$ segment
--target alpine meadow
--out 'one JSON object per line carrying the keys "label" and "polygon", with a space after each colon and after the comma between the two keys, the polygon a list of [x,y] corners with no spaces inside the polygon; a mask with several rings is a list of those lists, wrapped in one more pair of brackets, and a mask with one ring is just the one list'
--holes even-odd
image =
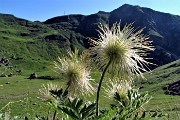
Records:
{"label": "alpine meadow", "polygon": [[94,14],[89,15],[73,14],[53,17],[42,22],[38,21],[31,21],[21,18],[16,17],[13,15],[0,13],[0,120],[156,120],[178,120],[180,117],[180,40],[180,16],[156,11],[149,8],[125,4],[110,12],[100,11]]}

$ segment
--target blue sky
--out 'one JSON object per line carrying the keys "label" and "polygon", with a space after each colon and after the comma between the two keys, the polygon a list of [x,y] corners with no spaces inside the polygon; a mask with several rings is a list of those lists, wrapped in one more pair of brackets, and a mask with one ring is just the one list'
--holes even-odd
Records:
{"label": "blue sky", "polygon": [[66,15],[71,14],[80,14],[87,15],[91,14],[96,13],[99,11],[104,11],[109,12],[117,8],[126,3],[126,4],[137,5],[154,9],[154,10],[173,14],[178,15],[180,15],[180,0],[0,0],[0,13],[12,14],[18,17],[26,19],[33,21],[38,20],[40,21],[44,21],[48,19],[56,16],[60,16],[66,14]]}

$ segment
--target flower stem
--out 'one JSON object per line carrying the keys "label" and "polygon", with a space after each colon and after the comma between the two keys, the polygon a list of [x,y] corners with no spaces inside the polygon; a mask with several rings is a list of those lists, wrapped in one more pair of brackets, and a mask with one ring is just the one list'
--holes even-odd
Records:
{"label": "flower stem", "polygon": [[54,111],[53,120],[55,120],[57,111],[56,110]]}
{"label": "flower stem", "polygon": [[102,83],[103,80],[106,72],[108,68],[111,63],[111,59],[106,66],[101,76],[101,78],[99,82],[97,93],[96,100],[96,116],[98,116],[99,110],[99,95]]}

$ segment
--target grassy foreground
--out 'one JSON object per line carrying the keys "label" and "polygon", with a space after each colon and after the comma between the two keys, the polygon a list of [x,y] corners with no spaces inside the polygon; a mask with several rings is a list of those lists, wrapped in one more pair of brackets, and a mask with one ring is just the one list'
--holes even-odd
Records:
{"label": "grassy foreground", "polygon": [[[37,79],[29,80],[27,74],[28,76],[28,71],[23,75],[18,75],[11,77],[1,77],[0,80],[0,112],[10,111],[12,116],[13,115],[26,116],[31,116],[39,115],[44,116],[48,114],[49,108],[47,105],[38,98],[40,96],[38,91],[41,87],[42,84],[45,84],[49,82],[57,83],[59,86],[63,86],[64,82],[61,78],[53,80]],[[180,96],[165,95],[163,89],[162,91],[163,86],[178,80],[179,77],[180,79],[180,75],[178,71],[180,70],[180,60],[173,62],[164,66],[162,66],[152,71],[152,73],[146,73],[145,75],[147,79],[148,80],[136,80],[136,86],[139,87],[141,86],[141,91],[149,91],[149,94],[153,97],[152,99],[145,107],[146,110],[154,110],[163,111],[163,113],[167,113],[169,115],[170,119],[178,119],[180,116]],[[55,73],[49,70],[48,72],[47,70],[42,72],[38,72],[36,73],[40,76],[47,75],[55,76]],[[102,94],[101,100],[102,102],[101,107],[103,107],[103,104],[108,104],[110,102],[108,101],[104,101],[103,97],[105,96],[103,95]],[[99,79],[99,74],[94,72],[93,76]],[[94,100],[92,96],[90,100]],[[52,110],[50,114],[54,114]],[[7,103],[12,102],[11,105]]]}
{"label": "grassy foreground", "polygon": [[[35,116],[36,114],[43,115],[47,114],[49,109],[48,108],[38,97],[40,96],[38,91],[43,83],[45,84],[51,81],[46,80],[38,79],[36,79],[30,80],[25,76],[16,76],[12,77],[9,77],[1,78],[0,83],[0,107],[2,111],[10,111],[13,115],[28,116]],[[62,82],[58,80],[54,80],[53,83],[57,83],[57,84],[61,85],[63,84]],[[8,104],[9,102],[13,102],[9,104]],[[35,111],[37,112],[34,112]]]}

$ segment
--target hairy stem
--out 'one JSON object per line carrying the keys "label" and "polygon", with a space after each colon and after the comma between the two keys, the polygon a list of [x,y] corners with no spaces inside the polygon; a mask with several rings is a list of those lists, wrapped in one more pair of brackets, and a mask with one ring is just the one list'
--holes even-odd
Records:
{"label": "hairy stem", "polygon": [[101,76],[101,78],[99,82],[97,93],[96,100],[96,116],[98,116],[99,112],[99,95],[102,83],[103,80],[106,72],[108,68],[111,63],[111,59],[106,66]]}
{"label": "hairy stem", "polygon": [[55,120],[56,119],[56,115],[57,111],[56,110],[54,111],[53,120]]}

